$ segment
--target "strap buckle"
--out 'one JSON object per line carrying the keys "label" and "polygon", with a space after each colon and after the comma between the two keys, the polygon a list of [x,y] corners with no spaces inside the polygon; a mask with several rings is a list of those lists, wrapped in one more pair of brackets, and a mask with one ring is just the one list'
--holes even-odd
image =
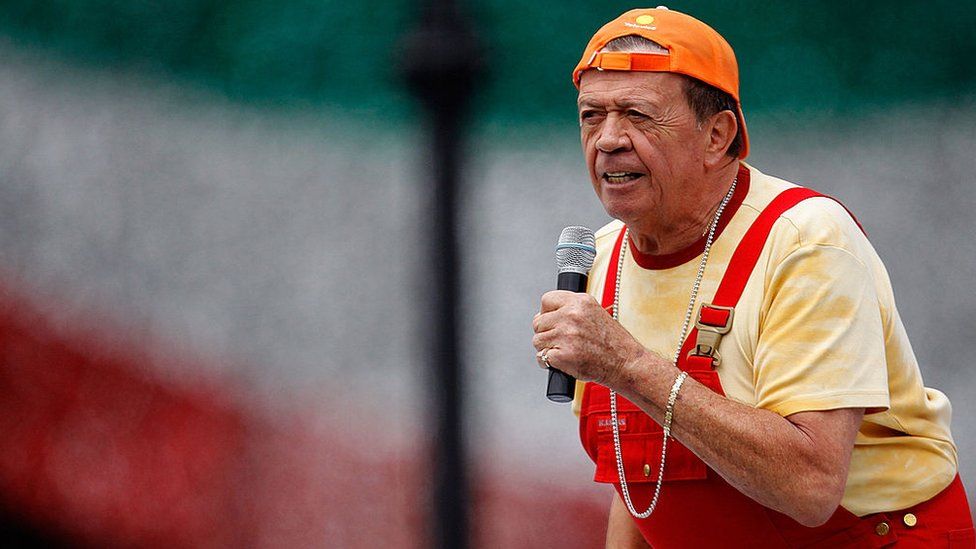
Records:
{"label": "strap buckle", "polygon": [[734,314],[734,307],[718,306],[706,303],[701,306],[696,323],[697,334],[695,344],[689,352],[688,356],[699,356],[712,358],[712,368],[719,366],[721,362],[721,356],[717,350],[722,337],[731,330]]}

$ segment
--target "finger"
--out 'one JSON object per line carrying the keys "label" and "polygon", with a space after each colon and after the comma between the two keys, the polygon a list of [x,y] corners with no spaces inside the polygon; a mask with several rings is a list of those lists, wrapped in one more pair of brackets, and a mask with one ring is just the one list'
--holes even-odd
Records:
{"label": "finger", "polygon": [[533,347],[538,351],[543,351],[544,349],[554,347],[556,344],[556,338],[551,330],[547,332],[535,334],[532,340]]}
{"label": "finger", "polygon": [[536,353],[537,364],[543,369],[556,368],[556,367],[553,363],[553,354],[558,352],[558,348],[544,348]]}
{"label": "finger", "polygon": [[541,333],[549,331],[555,328],[558,323],[560,316],[556,310],[551,312],[543,313],[538,313],[534,316],[532,325],[534,333]]}
{"label": "finger", "polygon": [[548,361],[543,361],[542,366],[544,368],[549,368],[559,370],[565,373],[576,376],[573,373],[567,370],[570,366],[568,362],[567,363],[568,357],[566,351],[557,347],[553,347],[545,350],[545,357]]}
{"label": "finger", "polygon": [[549,312],[557,309],[560,307],[570,303],[580,295],[575,293],[564,290],[555,290],[544,293],[541,300],[541,313]]}
{"label": "finger", "polygon": [[545,362],[546,362],[547,353],[548,349],[544,349],[537,351],[536,356],[537,363],[541,368],[546,369],[547,367]]}

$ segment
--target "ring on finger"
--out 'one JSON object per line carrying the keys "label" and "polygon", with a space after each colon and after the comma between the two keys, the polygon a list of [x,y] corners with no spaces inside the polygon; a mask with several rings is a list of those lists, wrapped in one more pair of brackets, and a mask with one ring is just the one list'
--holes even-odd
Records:
{"label": "ring on finger", "polygon": [[544,365],[548,368],[553,368],[549,361],[548,351],[551,349],[547,348],[542,351],[540,357]]}

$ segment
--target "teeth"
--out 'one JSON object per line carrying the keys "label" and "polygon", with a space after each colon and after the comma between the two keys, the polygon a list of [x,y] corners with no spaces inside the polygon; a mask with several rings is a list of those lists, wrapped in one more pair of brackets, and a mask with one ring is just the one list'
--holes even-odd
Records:
{"label": "teeth", "polygon": [[622,171],[620,172],[605,172],[604,177],[608,182],[615,183],[623,183],[637,178],[641,176],[641,174],[630,172],[626,172]]}

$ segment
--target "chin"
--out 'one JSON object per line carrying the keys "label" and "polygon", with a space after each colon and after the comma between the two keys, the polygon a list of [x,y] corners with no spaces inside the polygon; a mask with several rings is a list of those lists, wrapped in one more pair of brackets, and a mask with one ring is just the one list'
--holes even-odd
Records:
{"label": "chin", "polygon": [[649,215],[653,215],[656,202],[653,196],[648,196],[647,189],[636,187],[628,188],[600,188],[598,196],[606,212],[612,217],[630,224],[645,218]]}
{"label": "chin", "polygon": [[609,216],[615,219],[623,221],[625,224],[632,225],[644,217],[641,214],[630,209],[622,208],[611,208],[605,207],[605,210]]}
{"label": "chin", "polygon": [[628,224],[632,224],[647,215],[647,212],[628,201],[612,200],[601,200],[605,210],[610,217],[623,221]]}

